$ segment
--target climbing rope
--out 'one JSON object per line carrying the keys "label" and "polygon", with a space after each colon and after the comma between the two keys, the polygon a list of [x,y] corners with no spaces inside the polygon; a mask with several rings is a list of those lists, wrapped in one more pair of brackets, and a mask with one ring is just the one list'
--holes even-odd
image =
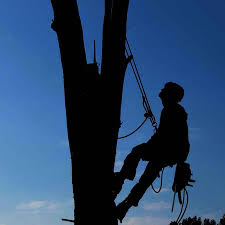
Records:
{"label": "climbing rope", "polygon": [[160,192],[162,188],[163,181],[163,177],[164,167],[161,171],[161,175],[160,186],[158,190],[155,189],[152,183],[152,186],[151,184],[152,190],[156,193],[160,193]]}
{"label": "climbing rope", "polygon": [[125,53],[126,51],[127,58],[131,58],[131,59],[130,63],[136,80],[141,93],[142,97],[143,106],[146,112],[149,116],[151,123],[155,130],[156,133],[157,129],[157,123],[150,107],[150,105],[144,88],[139,72],[137,68],[137,67],[133,54],[129,43],[126,37]]}
{"label": "climbing rope", "polygon": [[[189,201],[188,190],[187,192],[186,188],[184,188],[183,193],[183,199],[181,201],[181,207],[180,212],[177,218],[176,223],[179,224],[183,218],[185,213],[186,212]],[[175,189],[173,200],[172,206],[172,210],[171,211],[173,212],[175,200],[176,193],[177,193]],[[186,195],[186,205],[184,209],[185,197]]]}
{"label": "climbing rope", "polygon": [[147,116],[144,120],[135,130],[128,134],[124,136],[117,138],[119,139],[123,139],[130,136],[140,129],[145,123],[147,121],[148,117]]}
{"label": "climbing rope", "polygon": [[[183,218],[187,208],[189,201],[188,192],[185,187],[183,193],[183,197],[182,206],[180,212],[176,221],[177,224],[179,224]],[[184,211],[183,209],[184,207],[185,197],[186,195],[186,205]]]}
{"label": "climbing rope", "polygon": [[157,123],[150,107],[147,97],[140,75],[138,71],[137,66],[134,59],[129,42],[128,41],[126,37],[126,43],[125,47],[126,57],[131,59],[130,63],[138,85],[139,89],[141,93],[142,99],[142,103],[146,113],[145,114],[144,116],[146,117],[144,120],[135,130],[128,134],[118,138],[119,139],[123,139],[130,136],[140,129],[144,124],[147,120],[149,118],[156,133],[157,129]]}

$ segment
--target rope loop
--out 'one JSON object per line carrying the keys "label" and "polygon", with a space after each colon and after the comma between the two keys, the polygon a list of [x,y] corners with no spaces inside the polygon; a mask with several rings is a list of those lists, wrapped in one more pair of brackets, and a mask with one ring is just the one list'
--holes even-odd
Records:
{"label": "rope loop", "polygon": [[[187,191],[185,187],[183,193],[183,198],[181,210],[179,215],[176,221],[178,225],[180,223],[184,216],[185,212],[186,212],[189,201],[188,191]],[[184,210],[183,210],[185,199],[185,195],[186,197],[186,205]]]}
{"label": "rope loop", "polygon": [[117,138],[119,139],[123,139],[130,136],[136,132],[143,126],[146,121],[147,121],[148,117],[147,116],[144,120],[135,130],[128,134],[124,136],[120,137]]}
{"label": "rope loop", "polygon": [[161,173],[161,177],[160,186],[158,190],[156,190],[153,185],[154,184],[151,185],[152,189],[155,193],[160,193],[161,189],[162,191],[163,176],[164,168],[163,168]]}

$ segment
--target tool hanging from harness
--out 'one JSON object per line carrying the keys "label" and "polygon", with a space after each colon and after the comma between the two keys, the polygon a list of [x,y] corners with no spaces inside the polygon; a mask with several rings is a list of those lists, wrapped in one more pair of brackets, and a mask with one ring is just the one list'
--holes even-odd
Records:
{"label": "tool hanging from harness", "polygon": [[[174,182],[173,181],[172,189],[174,192],[174,194],[172,206],[172,212],[173,212],[175,201],[176,194],[178,194],[179,203],[182,205],[180,212],[176,221],[177,224],[179,224],[183,217],[186,211],[188,204],[188,193],[186,189],[187,186],[193,187],[193,185],[188,182],[194,183],[196,181],[192,179],[191,180],[192,173],[190,168],[190,164],[184,162],[182,163],[178,163],[176,167]],[[186,197],[186,205],[184,209],[185,195]],[[183,190],[183,200],[181,196],[181,191]]]}

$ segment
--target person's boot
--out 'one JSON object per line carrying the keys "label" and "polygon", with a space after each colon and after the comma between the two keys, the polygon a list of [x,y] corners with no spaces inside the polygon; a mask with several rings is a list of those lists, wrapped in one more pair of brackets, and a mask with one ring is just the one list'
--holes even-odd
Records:
{"label": "person's boot", "polygon": [[113,195],[114,200],[120,192],[124,183],[124,179],[125,180],[121,173],[119,172],[115,172],[114,174],[113,189],[112,191]]}

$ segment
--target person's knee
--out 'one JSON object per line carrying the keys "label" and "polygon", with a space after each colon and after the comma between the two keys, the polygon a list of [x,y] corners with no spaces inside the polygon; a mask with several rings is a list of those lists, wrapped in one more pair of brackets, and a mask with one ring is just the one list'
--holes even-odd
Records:
{"label": "person's knee", "polygon": [[136,155],[140,155],[143,151],[143,150],[145,147],[146,143],[144,143],[136,146],[132,149],[132,153]]}
{"label": "person's knee", "polygon": [[133,155],[134,154],[136,154],[141,150],[137,147],[139,146],[135,146],[132,150]]}

